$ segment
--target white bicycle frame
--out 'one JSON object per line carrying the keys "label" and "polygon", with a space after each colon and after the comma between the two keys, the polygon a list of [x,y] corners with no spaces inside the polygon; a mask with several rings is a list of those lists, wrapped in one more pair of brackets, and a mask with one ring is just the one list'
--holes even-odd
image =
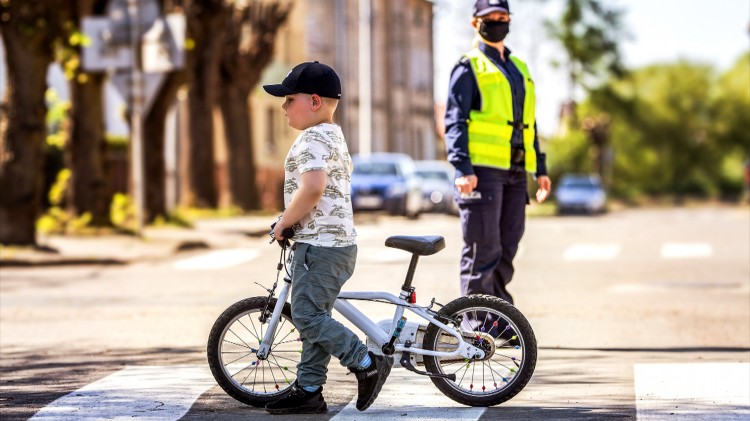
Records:
{"label": "white bicycle frame", "polygon": [[[395,296],[386,292],[341,292],[334,303],[334,308],[344,317],[365,333],[369,338],[381,348],[390,341],[397,324],[402,317],[405,309],[438,326],[457,339],[458,348],[450,352],[433,351],[410,345],[408,347],[400,343],[394,343],[395,353],[401,353],[405,351],[410,353],[440,357],[454,357],[459,356],[469,359],[480,359],[485,357],[484,351],[467,343],[462,336],[460,332],[444,324],[428,313],[424,307],[409,303],[405,298]],[[348,301],[353,300],[382,300],[396,305],[390,331],[386,332]],[[258,358],[267,358],[283,307],[289,295],[290,283],[285,281],[281,289],[266,331],[257,353]]]}

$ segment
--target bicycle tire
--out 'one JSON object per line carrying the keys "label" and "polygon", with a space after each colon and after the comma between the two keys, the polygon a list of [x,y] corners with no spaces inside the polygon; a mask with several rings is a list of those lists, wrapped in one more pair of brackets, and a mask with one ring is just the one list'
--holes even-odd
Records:
{"label": "bicycle tire", "polygon": [[292,320],[290,304],[285,302],[269,355],[265,360],[258,360],[255,354],[263,336],[268,323],[260,323],[260,317],[263,311],[270,318],[277,300],[271,299],[266,309],[267,297],[254,297],[242,300],[227,308],[217,319],[210,332],[207,347],[208,363],[214,378],[222,389],[233,398],[245,404],[260,407],[286,396],[291,390],[291,386],[296,378],[296,365],[299,361],[302,347],[298,332]]}
{"label": "bicycle tire", "polygon": [[[443,378],[430,377],[432,381],[441,392],[451,399],[465,405],[483,407],[498,405],[517,395],[526,385],[533,375],[537,357],[537,344],[532,328],[521,312],[511,304],[497,297],[486,295],[468,295],[449,302],[437,313],[441,316],[457,320],[465,333],[464,337],[473,341],[473,345],[483,347],[489,351],[484,359],[479,361],[459,358],[444,358],[425,355],[424,360],[427,372],[446,374],[456,374],[456,382]],[[422,345],[424,349],[445,351],[456,348],[458,340],[451,335],[439,333],[444,329],[430,323],[426,330]],[[475,314],[490,313],[507,323],[509,333],[495,331],[489,326],[468,327],[465,316],[471,313]],[[474,384],[478,366],[481,362],[481,388]],[[516,334],[512,337],[503,339],[500,334],[507,336]],[[449,326],[456,328],[455,323],[445,323]]]}

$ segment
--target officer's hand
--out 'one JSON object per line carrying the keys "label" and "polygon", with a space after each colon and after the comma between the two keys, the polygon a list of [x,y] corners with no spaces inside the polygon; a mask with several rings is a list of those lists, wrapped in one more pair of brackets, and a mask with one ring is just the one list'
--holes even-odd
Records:
{"label": "officer's hand", "polygon": [[456,178],[454,183],[460,193],[470,193],[476,188],[478,180],[475,175],[466,175],[468,176],[463,176]]}
{"label": "officer's hand", "polygon": [[536,198],[539,203],[543,203],[548,196],[551,190],[551,179],[547,176],[539,176],[537,179],[538,189],[536,193]]}

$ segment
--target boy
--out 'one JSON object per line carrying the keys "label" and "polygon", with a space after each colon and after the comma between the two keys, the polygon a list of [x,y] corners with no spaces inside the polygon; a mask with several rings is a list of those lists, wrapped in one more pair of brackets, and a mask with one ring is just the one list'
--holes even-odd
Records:
{"label": "boy", "polygon": [[341,95],[341,85],[338,76],[329,66],[315,61],[300,64],[290,71],[281,84],[263,86],[264,90],[274,96],[286,98],[283,107],[290,126],[301,131],[285,159],[284,213],[273,229],[276,239],[283,240],[282,230],[293,226],[295,233],[293,250],[291,303],[293,320],[299,330],[303,345],[301,359],[297,367],[297,378],[289,395],[266,406],[266,410],[272,414],[323,413],[328,409],[322,395],[322,386],[326,381],[327,366],[332,354],[358,378],[357,410],[364,411],[373,403],[390,372],[394,359],[370,353],[356,335],[331,317],[334,302],[343,285],[353,273],[357,251],[350,193],[351,159],[340,127],[333,123],[333,115]]}

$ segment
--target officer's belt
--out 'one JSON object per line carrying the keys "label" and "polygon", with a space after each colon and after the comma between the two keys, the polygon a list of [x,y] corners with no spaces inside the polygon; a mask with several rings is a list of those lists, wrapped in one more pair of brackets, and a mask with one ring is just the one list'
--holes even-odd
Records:
{"label": "officer's belt", "polygon": [[515,129],[521,130],[528,129],[529,127],[529,125],[522,122],[507,121],[507,124]]}

